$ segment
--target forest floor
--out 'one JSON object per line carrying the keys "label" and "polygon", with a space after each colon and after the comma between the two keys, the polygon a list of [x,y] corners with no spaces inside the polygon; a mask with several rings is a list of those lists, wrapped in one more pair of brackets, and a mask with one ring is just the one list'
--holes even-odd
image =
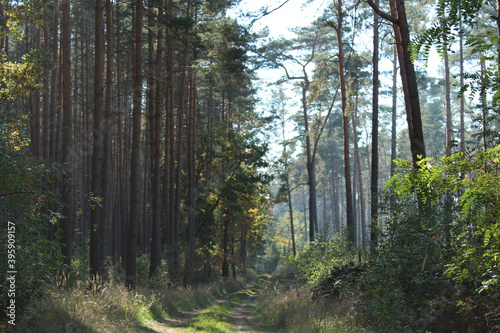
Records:
{"label": "forest floor", "polygon": [[221,297],[205,308],[184,312],[177,316],[171,318],[153,321],[145,321],[144,332],[157,333],[203,332],[248,333],[253,332],[257,333],[262,332],[269,332],[269,330],[260,325],[255,310],[255,299],[260,291],[263,280],[259,280],[247,286],[245,290]]}

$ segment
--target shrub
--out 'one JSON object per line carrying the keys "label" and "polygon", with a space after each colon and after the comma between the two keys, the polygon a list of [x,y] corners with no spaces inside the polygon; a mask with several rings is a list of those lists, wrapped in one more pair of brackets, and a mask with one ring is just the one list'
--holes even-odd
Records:
{"label": "shrub", "polygon": [[[27,150],[27,140],[19,129],[23,126],[14,119],[5,120],[2,115],[0,123],[0,224],[2,232],[0,232],[0,269],[3,273],[0,284],[0,305],[3,310],[0,316],[0,320],[5,319],[7,305],[11,300],[15,300],[16,312],[20,314],[32,298],[40,295],[46,278],[55,275],[60,270],[61,258],[58,243],[47,238],[51,227],[52,216],[44,212],[43,208],[50,199],[51,194],[43,190],[50,178],[50,171],[46,165],[29,157]],[[15,271],[15,280],[15,291],[10,287],[11,283],[6,280],[8,271]]]}
{"label": "shrub", "polygon": [[381,215],[381,243],[376,261],[363,276],[361,286],[364,311],[371,323],[386,331],[478,331],[488,331],[500,324],[491,318],[498,314],[499,276],[498,264],[500,257],[500,230],[498,217],[500,212],[500,147],[471,155],[458,154],[436,161],[424,159],[416,169],[408,162],[398,161],[399,171],[390,181],[384,197],[385,205]]}

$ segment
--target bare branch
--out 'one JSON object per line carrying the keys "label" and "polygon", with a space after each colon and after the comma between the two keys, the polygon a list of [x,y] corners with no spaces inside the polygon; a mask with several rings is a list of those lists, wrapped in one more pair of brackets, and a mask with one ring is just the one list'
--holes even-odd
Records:
{"label": "bare branch", "polygon": [[382,11],[373,1],[374,0],[366,0],[366,1],[368,4],[374,11],[377,14],[381,17],[388,21],[389,21],[397,25],[399,24],[399,20],[387,13]]}
{"label": "bare branch", "polygon": [[312,152],[313,159],[315,158],[317,149],[319,142],[319,141],[328,121],[330,115],[333,109],[335,102],[336,101],[340,86],[340,84],[337,84],[336,90],[329,108],[327,113],[321,126],[319,132],[316,137],[314,142],[313,153]]}

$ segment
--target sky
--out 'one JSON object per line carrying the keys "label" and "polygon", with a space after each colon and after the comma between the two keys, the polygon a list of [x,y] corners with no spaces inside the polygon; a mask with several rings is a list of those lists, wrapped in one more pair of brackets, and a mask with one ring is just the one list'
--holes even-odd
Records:
{"label": "sky", "polygon": [[[267,0],[241,0],[239,4],[228,13],[232,16],[236,16],[240,13],[256,12],[267,7],[267,11],[271,13],[256,21],[252,29],[258,31],[265,27],[269,27],[270,37],[276,38],[281,36],[290,37],[289,29],[298,26],[306,26],[322,13],[322,10],[328,2],[327,0],[314,0],[310,1],[302,0],[281,0],[277,1]],[[239,18],[240,23],[245,24],[245,20]],[[308,5],[304,3],[309,2]],[[276,9],[275,12],[271,10]]]}
{"label": "sky", "polygon": [[[239,4],[229,11],[228,14],[238,19],[239,23],[244,26],[248,26],[254,17],[245,18],[245,13],[252,13],[257,15],[261,18],[254,22],[251,30],[255,32],[267,28],[269,29],[269,38],[275,38],[284,37],[293,39],[294,35],[290,30],[291,28],[307,26],[318,17],[322,14],[324,9],[332,1],[328,0],[280,0],[276,1],[270,0],[241,0]],[[261,102],[257,108],[266,115],[266,105],[271,99],[272,90],[276,86],[275,82],[284,75],[283,70],[260,70],[256,73],[260,79],[259,88],[259,95]],[[271,140],[271,155],[275,157],[279,156],[282,149],[279,143],[279,137],[278,140]],[[432,76],[439,76],[438,71],[438,67],[439,61],[431,61],[427,65],[427,71]],[[392,62],[386,60],[380,62],[381,70],[392,70]],[[368,48],[372,46],[371,35],[364,38],[361,35],[359,42],[368,44]],[[288,127],[289,138],[297,135],[294,129],[294,125],[289,122]],[[293,93],[289,92],[291,109],[297,109],[292,105],[293,101],[298,96],[292,96]],[[435,50],[431,54],[431,60],[437,57]],[[265,9],[267,9],[268,15],[261,16]]]}

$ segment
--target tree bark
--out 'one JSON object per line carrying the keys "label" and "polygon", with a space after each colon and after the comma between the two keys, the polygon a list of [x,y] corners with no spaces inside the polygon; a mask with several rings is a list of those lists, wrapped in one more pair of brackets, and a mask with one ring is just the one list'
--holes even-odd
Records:
{"label": "tree bark", "polygon": [[309,197],[309,242],[314,242],[317,229],[317,203],[316,186],[315,163],[315,157],[312,150],[311,138],[311,134],[309,126],[309,118],[307,102],[307,93],[310,84],[306,73],[302,85],[302,107],[305,133],[306,153],[306,159],[307,157],[306,165],[308,177]]}
{"label": "tree bark", "polygon": [[223,221],[223,252],[222,273],[222,277],[227,278],[229,277],[229,260],[228,262],[229,250],[228,246],[229,241],[228,236],[229,238],[229,218],[228,214],[224,214],[222,217]]}
{"label": "tree bark", "polygon": [[394,161],[396,160],[397,156],[397,90],[397,74],[398,70],[397,57],[397,53],[396,46],[394,46],[393,55],[393,68],[392,91],[392,101],[391,124],[391,171],[390,176],[394,175],[395,170],[396,166]]}
{"label": "tree bark", "polygon": [[[374,13],[373,42],[373,71],[372,84],[373,88],[372,95],[372,138],[371,161],[371,180],[370,193],[371,197],[370,214],[370,240],[371,244],[370,249],[372,254],[375,254],[378,243],[378,208],[379,204],[378,191],[379,167],[379,158],[378,154],[379,136],[379,89],[380,85],[379,78],[379,18],[378,14]],[[375,0],[375,4],[378,8],[379,0]]]}
{"label": "tree bark", "polygon": [[296,257],[297,253],[296,249],[295,234],[294,222],[293,215],[293,211],[292,198],[290,184],[288,172],[285,174],[286,180],[285,178],[286,186],[289,212],[290,222],[292,245],[293,256]]}
{"label": "tree bark", "polygon": [[[161,82],[163,55],[163,27],[158,27],[156,58],[156,74],[155,109],[154,141],[153,162],[153,206],[152,204],[153,215],[151,241],[150,272],[150,277],[155,275],[161,263],[161,176],[161,136],[162,132],[161,127],[162,87]],[[161,9],[158,14],[162,14]]]}
{"label": "tree bark", "polygon": [[343,42],[343,16],[342,1],[340,0],[337,3],[338,21],[335,29],[336,31],[338,46],[338,57],[339,61],[338,68],[339,72],[341,96],[343,131],[344,153],[344,170],[346,194],[346,222],[349,241],[355,246],[357,246],[357,242],[356,227],[354,217],[353,196],[351,176],[350,155],[349,122],[349,117],[347,103],[347,85],[345,73]]}
{"label": "tree bark", "polygon": [[449,60],[448,47],[447,36],[442,36],[444,37],[443,46],[444,65],[445,79],[445,105],[446,117],[445,150],[446,156],[451,156],[452,152],[453,131],[452,124],[451,96],[450,70]]}
{"label": "tree bark", "polygon": [[357,131],[357,101],[356,103],[355,109],[352,115],[353,136],[354,152],[354,159],[356,170],[355,174],[357,178],[359,199],[359,226],[360,232],[358,238],[359,244],[364,244],[366,237],[365,233],[366,229],[366,208],[364,191],[361,160],[359,151]]}
{"label": "tree bark", "polygon": [[62,59],[62,117],[61,121],[62,125],[62,151],[63,175],[62,179],[63,185],[62,199],[63,203],[61,226],[62,232],[62,252],[64,259],[64,263],[69,266],[71,264],[73,232],[73,224],[72,183],[73,172],[72,165],[72,155],[73,151],[72,134],[72,105],[71,60],[71,41],[70,18],[70,5],[69,0],[64,0],[61,4],[62,13],[61,22],[61,37]]}
{"label": "tree bark", "polygon": [[389,0],[390,9],[392,14],[390,15],[381,11],[372,0],[367,0],[368,4],[373,8],[376,13],[392,23],[396,42],[402,82],[405,101],[412,159],[415,167],[417,167],[417,162],[421,159],[426,157],[425,143],[423,133],[423,129],[416,74],[411,56],[410,48],[410,33],[406,13],[405,4],[405,0]]}
{"label": "tree bark", "polygon": [[142,0],[135,0],[134,39],[133,74],[133,107],[131,160],[130,169],[130,210],[126,265],[126,276],[125,283],[128,289],[135,289],[136,285],[138,230],[139,220],[141,217],[141,180],[140,153],[141,127],[142,123],[141,118],[142,90],[142,51],[143,5]]}
{"label": "tree bark", "polygon": [[95,71],[94,96],[94,110],[93,143],[91,193],[94,199],[93,206],[91,210],[90,247],[90,257],[89,255],[91,275],[102,275],[103,269],[102,246],[103,210],[104,199],[103,184],[103,137],[104,131],[103,124],[104,120],[103,116],[104,98],[104,82],[103,78],[104,68],[104,22],[103,18],[104,6],[103,0],[96,0],[95,5],[95,60],[94,67]]}
{"label": "tree bark", "polygon": [[188,190],[187,205],[188,212],[187,217],[187,240],[189,252],[191,257],[194,255],[195,247],[195,238],[196,200],[195,185],[196,181],[195,166],[195,137],[196,119],[195,115],[196,105],[196,82],[194,73],[190,73],[190,94],[188,112],[187,145],[188,143],[187,153]]}
{"label": "tree bark", "polygon": [[[114,202],[111,187],[111,183],[114,175],[112,165],[112,148],[111,141],[114,131],[114,122],[112,118],[113,98],[113,52],[114,54],[112,27],[113,22],[112,15],[112,6],[110,0],[106,0],[105,4],[106,10],[106,67],[105,90],[104,117],[103,148],[103,155],[102,186],[104,202],[103,210],[102,253],[104,260],[111,254],[110,243],[110,237],[113,231],[113,214]],[[103,261],[103,265],[106,263]]]}

